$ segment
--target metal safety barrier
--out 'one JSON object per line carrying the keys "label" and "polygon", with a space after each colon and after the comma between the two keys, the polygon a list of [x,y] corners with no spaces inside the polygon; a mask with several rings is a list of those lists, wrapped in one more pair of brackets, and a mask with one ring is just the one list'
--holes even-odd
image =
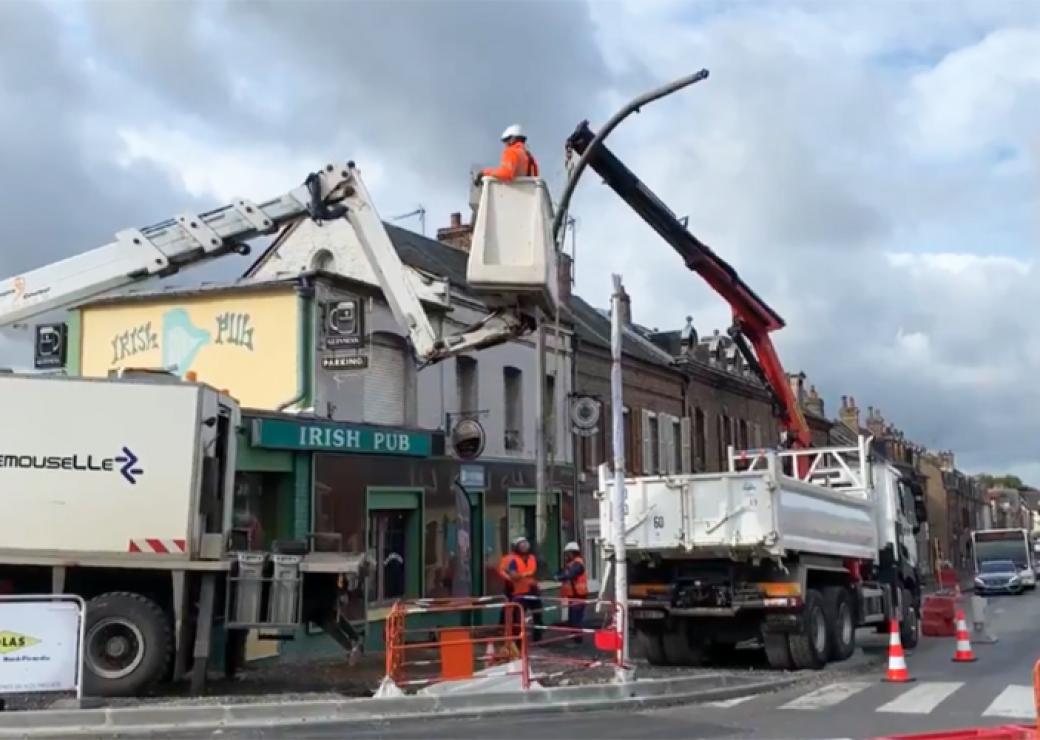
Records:
{"label": "metal safety barrier", "polygon": [[[557,678],[568,674],[600,667],[624,668],[622,642],[627,626],[626,612],[622,606],[611,600],[542,597],[536,600],[541,612],[528,608],[525,615],[535,636],[530,644],[528,655],[532,680]],[[591,655],[580,648],[593,648]],[[555,618],[556,622],[544,623]]]}
{"label": "metal safety barrier", "polygon": [[[497,676],[518,676],[522,689],[529,688],[528,638],[523,607],[518,603],[490,597],[478,599],[427,599],[400,601],[394,604],[386,620],[385,632],[386,654],[386,676],[376,696],[393,696],[439,683],[472,679],[493,666],[504,666]],[[441,624],[431,625],[416,624],[420,616]],[[452,626],[442,626],[445,621],[453,622]]]}

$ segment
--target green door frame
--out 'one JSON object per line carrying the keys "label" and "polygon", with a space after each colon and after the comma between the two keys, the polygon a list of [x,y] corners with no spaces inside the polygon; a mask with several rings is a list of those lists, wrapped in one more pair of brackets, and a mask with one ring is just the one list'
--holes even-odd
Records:
{"label": "green door frame", "polygon": [[486,548],[484,518],[486,491],[482,489],[471,490],[466,489],[470,504],[471,592],[472,596],[481,596],[484,592]]}
{"label": "green door frame", "polygon": [[[371,511],[384,510],[411,510],[415,513],[408,527],[407,540],[409,544],[414,543],[417,558],[415,563],[410,562],[406,564],[406,582],[405,589],[407,598],[420,598],[424,592],[424,555],[425,551],[424,512],[424,489],[392,486],[368,486],[366,490],[365,531],[364,539],[366,552],[370,541],[369,523]],[[367,614],[368,608],[368,592],[366,588],[365,594]]]}

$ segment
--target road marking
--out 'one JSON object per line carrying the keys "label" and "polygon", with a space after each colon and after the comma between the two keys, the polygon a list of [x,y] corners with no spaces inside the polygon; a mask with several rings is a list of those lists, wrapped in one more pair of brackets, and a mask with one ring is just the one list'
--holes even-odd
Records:
{"label": "road marking", "polygon": [[1025,719],[1033,719],[1035,715],[1033,688],[1025,685],[1008,685],[996,698],[983,713],[983,716],[998,716]]}
{"label": "road marking", "polygon": [[870,682],[840,682],[826,686],[797,698],[781,706],[782,709],[790,709],[811,710],[820,709],[832,706],[861,691],[874,684]]}
{"label": "road marking", "polygon": [[918,685],[902,694],[902,695],[878,708],[877,712],[911,714],[928,714],[941,702],[965,684],[962,682],[925,682]]}
{"label": "road marking", "polygon": [[742,696],[724,700],[719,700],[705,703],[705,706],[716,708],[729,708],[745,702],[755,698],[759,695],[751,694],[753,695]]}

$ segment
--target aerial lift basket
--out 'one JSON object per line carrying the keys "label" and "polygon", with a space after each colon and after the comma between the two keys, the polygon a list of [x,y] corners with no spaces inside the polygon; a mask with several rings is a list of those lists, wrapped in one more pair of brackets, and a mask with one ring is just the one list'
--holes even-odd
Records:
{"label": "aerial lift basket", "polygon": [[553,211],[548,189],[543,179],[532,177],[520,177],[507,182],[491,178],[483,179],[467,266],[467,283],[493,307],[512,307],[517,305],[530,310],[537,308],[550,315],[554,313],[558,302],[557,254],[552,234]]}

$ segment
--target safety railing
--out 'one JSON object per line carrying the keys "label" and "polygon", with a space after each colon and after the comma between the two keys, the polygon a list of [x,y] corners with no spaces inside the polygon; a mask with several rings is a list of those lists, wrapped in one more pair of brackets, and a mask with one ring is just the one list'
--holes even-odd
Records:
{"label": "safety railing", "polygon": [[500,598],[475,599],[427,599],[396,602],[387,617],[385,627],[386,675],[378,696],[396,695],[443,682],[471,679],[498,665],[495,676],[518,676],[521,687],[526,690],[530,684],[527,629],[523,629],[525,622],[524,608],[518,603],[507,602]]}

